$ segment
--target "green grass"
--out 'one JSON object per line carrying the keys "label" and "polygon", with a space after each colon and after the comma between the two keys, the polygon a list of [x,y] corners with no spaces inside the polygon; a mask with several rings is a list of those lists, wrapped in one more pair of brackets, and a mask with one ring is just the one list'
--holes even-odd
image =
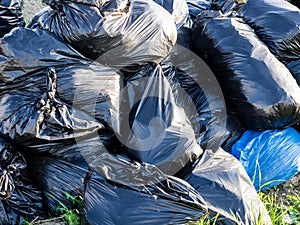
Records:
{"label": "green grass", "polygon": [[280,225],[287,224],[285,221],[288,214],[288,210],[286,206],[282,203],[284,202],[280,202],[277,197],[278,193],[277,189],[272,189],[271,191],[265,192],[259,192],[258,194],[260,198],[264,204],[269,214],[272,221],[273,225]]}
{"label": "green grass", "polygon": [[[272,221],[272,225],[286,225],[290,224],[295,225],[300,224],[300,194],[287,194],[285,198],[278,198],[279,194],[279,189],[275,188],[262,192],[258,192],[258,195],[265,206],[267,210]],[[67,224],[72,225],[80,225],[80,216],[78,210],[74,209],[70,209],[66,207],[63,203],[59,201],[52,195],[48,194],[51,197],[57,201],[58,205],[57,210],[61,215],[58,217],[45,220],[46,222],[58,220],[64,220]],[[222,217],[217,214],[217,215],[213,217],[208,214],[204,214],[197,222],[191,222],[190,225],[211,225],[222,224]],[[80,207],[82,206],[82,199],[78,198],[78,196],[73,196],[66,192],[66,197],[72,200],[72,202]],[[258,219],[254,225],[264,225],[264,219],[259,215]],[[34,220],[34,221],[22,223],[25,225],[30,225],[39,224],[41,221]],[[238,218],[234,216],[234,212],[232,212],[233,218]],[[236,224],[239,224],[238,219],[236,219]],[[290,188],[294,188],[291,185]]]}
{"label": "green grass", "polygon": [[[273,225],[300,225],[300,194],[294,194],[286,195],[284,203],[283,200],[278,198],[278,188],[274,188],[264,192],[258,192],[259,197],[264,204],[268,212],[271,219]],[[212,218],[204,214],[197,223],[190,223],[196,225],[213,225],[218,224],[218,221],[222,219],[219,216]],[[256,221],[255,225],[265,225],[263,217],[259,217],[258,221]],[[236,224],[240,224],[237,221]]]}
{"label": "green grass", "polygon": [[[70,209],[60,201],[54,197],[54,196],[49,193],[47,193],[47,195],[54,199],[56,202],[57,200],[58,205],[56,210],[59,212],[60,216],[44,220],[39,220],[35,219],[32,221],[26,221],[21,225],[32,225],[44,223],[49,222],[54,222],[59,220],[63,220],[69,225],[80,225],[81,223],[81,218],[78,209]],[[79,196],[73,196],[68,193],[66,193],[66,198],[71,200],[74,205],[76,204],[78,207],[82,207],[83,201]]]}

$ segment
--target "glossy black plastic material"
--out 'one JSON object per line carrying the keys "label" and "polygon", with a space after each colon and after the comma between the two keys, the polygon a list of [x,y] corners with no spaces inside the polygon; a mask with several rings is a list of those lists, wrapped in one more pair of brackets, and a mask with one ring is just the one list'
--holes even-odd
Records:
{"label": "glossy black plastic material", "polygon": [[286,67],[288,68],[295,79],[297,82],[299,86],[300,84],[300,60],[298,61],[293,61],[286,63]]}
{"label": "glossy black plastic material", "polygon": [[124,88],[122,91],[122,100],[120,112],[120,129],[119,138],[130,153],[141,162],[147,162],[158,166],[165,173],[172,175],[182,168],[186,163],[191,162],[198,158],[201,154],[202,150],[195,140],[193,129],[183,108],[177,105],[173,95],[171,87],[166,77],[164,77],[162,68],[158,65],[147,65],[127,80]]}
{"label": "glossy black plastic material", "polygon": [[212,0],[212,6],[214,10],[219,10],[224,14],[231,14],[231,13],[237,5],[238,4],[234,1],[236,0]]}
{"label": "glossy black plastic material", "polygon": [[245,6],[241,11],[241,14],[244,20],[253,28],[260,39],[268,46],[270,50],[279,60],[283,62],[287,62],[300,59],[300,13],[299,9],[291,4],[287,1],[279,0],[248,0]]}
{"label": "glossy black plastic material", "polygon": [[177,29],[179,29],[187,22],[189,17],[189,13],[187,4],[186,0],[153,0],[153,1],[161,6],[169,12],[172,16],[176,25]]}
{"label": "glossy black plastic material", "polygon": [[187,4],[189,9],[189,13],[192,18],[195,19],[197,15],[206,10],[211,10],[212,8],[211,1],[205,0],[187,0]]}
{"label": "glossy black plastic material", "polygon": [[42,202],[42,195],[40,191],[34,186],[30,176],[29,175],[27,169],[27,163],[23,155],[19,152],[15,150],[12,146],[2,139],[0,139],[0,225],[13,225],[22,224],[26,221],[30,221],[34,219],[38,216],[43,219]]}
{"label": "glossy black plastic material", "polygon": [[216,76],[222,88],[225,97],[240,121],[249,129],[262,130],[288,127],[298,122],[300,118],[300,90],[294,78],[285,66],[277,60],[273,54],[268,49],[258,38],[249,26],[240,19],[236,18],[228,18],[220,17],[218,12],[207,11],[198,17],[195,28],[193,31],[193,45],[195,52],[203,58],[208,64]]}
{"label": "glossy black plastic material", "polygon": [[91,61],[89,61],[72,48],[68,46],[49,32],[38,29],[33,30],[25,28],[18,28],[2,39],[0,39],[0,68],[1,66],[0,82],[10,83],[15,81],[13,79],[24,77],[28,74],[32,74],[49,68],[50,67],[54,67],[55,69],[67,66],[74,65],[86,62],[91,63]]}
{"label": "glossy black plastic material", "polygon": [[177,46],[172,52],[168,58],[161,63],[164,74],[170,83],[173,94],[176,102],[180,107],[184,109],[186,114],[192,125],[195,135],[197,141],[203,149],[209,149],[216,150],[220,147],[226,147],[226,151],[230,151],[231,146],[241,135],[243,131],[241,125],[233,115],[226,111],[225,100],[223,96],[222,91],[213,73],[204,61],[198,56],[187,49],[179,46]]}
{"label": "glossy black plastic material", "polygon": [[[230,209],[238,209],[239,215],[237,218],[243,224],[251,225],[259,216],[264,217],[265,224],[271,224],[270,219],[253,186],[245,171],[239,162],[232,156],[220,149],[215,155],[211,152],[205,153],[205,157],[196,164],[194,169],[186,174],[185,179],[190,182],[192,186],[181,179],[163,174],[158,168],[150,164],[134,162],[123,156],[119,155],[113,155],[105,153],[98,156],[90,165],[95,172],[87,181],[85,189],[84,200],[85,211],[90,224],[186,224],[192,221],[197,221],[202,214],[207,212],[211,215],[219,214],[219,220],[217,224],[234,224],[234,217],[231,213]],[[223,219],[228,216],[230,219]]]}
{"label": "glossy black plastic material", "polygon": [[113,156],[110,154],[103,154],[90,163],[95,172],[87,181],[85,191],[84,200],[87,219],[90,224],[99,224],[103,225],[112,224],[184,224],[191,220],[195,221],[202,215],[207,212],[207,208],[200,195],[187,183],[179,178],[167,176],[154,166],[149,164],[141,164],[137,162],[133,162],[124,156]]}
{"label": "glossy black plastic material", "polygon": [[154,2],[145,0],[121,1],[113,0],[108,2],[101,7],[96,7],[89,5],[68,1],[57,1],[49,7],[41,11],[33,20],[29,27],[38,27],[50,31],[70,44],[88,58],[111,65],[118,67],[134,64],[144,64],[148,62],[158,62],[168,55],[176,41],[176,26],[171,14]]}
{"label": "glossy black plastic material", "polygon": [[85,193],[85,209],[89,223],[95,225],[113,225],[130,224],[134,225],[145,224],[186,224],[189,222],[195,221],[206,212],[205,206],[201,201],[201,197],[187,183],[176,178],[169,178],[161,182],[150,185],[137,187],[131,186],[127,187],[113,183],[94,173],[87,183]]}
{"label": "glossy black plastic material", "polygon": [[[42,85],[47,87],[48,91],[43,91],[37,86],[32,86],[30,87],[13,85],[13,87],[7,85],[5,91],[0,93],[0,104],[1,108],[0,119],[0,132],[15,142],[23,146],[35,149],[42,152],[42,149],[49,149],[49,152],[59,151],[59,149],[55,148],[55,144],[62,145],[64,141],[71,141],[75,142],[76,138],[81,139],[95,133],[104,126],[99,123],[94,121],[92,117],[87,114],[72,107],[59,100],[56,93],[56,75],[55,70],[51,68],[45,78],[45,83]],[[47,148],[43,146],[45,144]]]}
{"label": "glossy black plastic material", "polygon": [[21,0],[1,0],[0,3],[0,38],[11,31],[14,27],[23,26],[25,26],[25,21],[24,23],[21,7]]}
{"label": "glossy black plastic material", "polygon": [[[219,213],[226,218],[224,222],[231,219],[233,221],[240,221],[240,224],[249,225],[255,224],[261,218],[264,224],[272,224],[271,220],[252,183],[241,163],[235,158],[221,149],[216,152],[206,151],[201,159],[195,164],[192,172],[186,175],[185,180],[194,187],[207,203],[208,208],[213,211]],[[229,224],[235,224],[229,221],[228,221]]]}
{"label": "glossy black plastic material", "polygon": [[43,196],[43,206],[46,212],[50,213],[53,216],[58,216],[62,214],[57,208],[62,208],[62,204],[69,209],[78,209],[82,215],[82,204],[84,184],[85,178],[88,172],[89,167],[87,163],[83,161],[76,161],[70,162],[60,159],[55,158],[37,157],[32,156],[28,164],[31,177],[42,192]]}
{"label": "glossy black plastic material", "polygon": [[298,0],[291,0],[290,3],[298,7],[299,9],[300,7],[300,1]]}
{"label": "glossy black plastic material", "polygon": [[84,111],[97,120],[109,127],[118,127],[117,122],[119,106],[119,93],[122,86],[122,81],[121,77],[116,71],[93,62],[85,58],[73,49],[46,31],[21,28],[16,30],[11,34],[0,41],[0,65],[1,69],[0,80],[0,93],[9,89],[15,89],[21,86],[25,88],[38,87],[43,91],[47,90],[45,83],[47,72],[51,66],[55,68],[57,79],[56,91],[58,96],[66,103]]}

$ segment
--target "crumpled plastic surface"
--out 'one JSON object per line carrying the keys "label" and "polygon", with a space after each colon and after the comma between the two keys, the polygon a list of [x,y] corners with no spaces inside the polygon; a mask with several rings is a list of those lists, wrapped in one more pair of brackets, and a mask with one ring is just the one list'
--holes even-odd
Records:
{"label": "crumpled plastic surface", "polygon": [[73,2],[55,1],[55,5],[42,10],[33,20],[29,27],[38,27],[50,31],[70,44],[88,58],[110,65],[120,68],[134,64],[144,64],[148,62],[159,62],[168,55],[175,43],[177,34],[175,23],[171,15],[164,9],[153,1],[141,0],[136,0],[130,1],[124,0],[120,1],[114,0],[106,3],[100,8],[88,5]]}
{"label": "crumpled plastic surface", "polygon": [[[36,184],[38,188],[42,191],[43,197],[43,206],[46,212],[50,213],[53,216],[58,216],[62,214],[57,208],[62,207],[61,203],[69,209],[79,209],[82,214],[82,203],[81,205],[83,194],[85,177],[87,176],[89,166],[86,162],[82,160],[69,162],[65,160],[61,159],[54,158],[40,157],[30,156],[31,160],[29,162],[30,173],[32,178]],[[78,201],[73,201],[69,196],[75,197]]]}
{"label": "crumpled plastic surface", "polygon": [[178,106],[173,95],[171,87],[167,79],[164,75],[162,68],[158,65],[148,65],[143,68],[137,73],[128,78],[122,93],[120,115],[120,131],[117,135],[126,148],[128,152],[141,162],[150,163],[159,167],[166,174],[172,175],[179,171],[184,165],[197,159],[202,153],[202,149],[197,143],[195,139],[193,130],[189,120],[183,108]]}
{"label": "crumpled plastic surface", "polygon": [[[94,161],[90,163],[91,168],[95,171],[89,179],[87,179],[84,198],[84,203],[87,220],[92,224],[139,224],[143,223],[150,224],[188,224],[188,222],[195,221],[208,210],[212,216],[219,212],[220,224],[233,224],[234,218],[230,210],[237,210],[241,224],[253,224],[257,216],[264,215],[265,224],[271,224],[270,219],[253,186],[243,167],[234,157],[220,149],[216,154],[204,152],[205,156],[195,167],[192,173],[185,177],[189,184],[181,179],[174,177],[165,175],[154,166],[146,163],[140,164],[137,162],[132,162],[127,158],[123,156],[115,156],[105,153],[96,157]],[[226,215],[230,219],[223,219]],[[237,185],[244,189],[237,188]],[[221,171],[219,167],[223,168]]]}
{"label": "crumpled plastic surface", "polygon": [[[79,106],[88,96],[88,80],[82,85],[77,79],[84,79],[80,74],[94,73],[90,77],[113,75],[112,93],[107,92],[107,98],[103,98],[104,103],[117,107],[118,91],[122,82],[120,77],[115,71],[90,61],[46,31],[19,28],[0,40],[0,81],[0,97],[5,103],[5,110],[0,110],[4,114],[18,119],[12,121],[18,132],[9,132],[1,126],[6,136],[24,146],[23,150],[34,155],[31,166],[32,175],[44,193],[44,202],[54,215],[59,198],[71,207],[70,201],[64,195],[66,191],[82,196],[83,181],[87,171],[87,164],[79,164],[78,160],[85,160],[95,172],[87,181],[84,193],[86,218],[92,223],[111,224],[115,222],[121,224],[141,224],[141,220],[151,223],[170,224],[170,217],[175,223],[185,223],[196,220],[207,211],[217,212],[215,202],[220,200],[220,196],[210,196],[207,201],[202,198],[201,193],[181,179],[164,174],[173,174],[195,160],[203,151],[196,142],[194,130],[183,108],[178,106],[171,87],[160,65],[150,63],[143,67],[135,67],[133,72],[127,71],[126,86],[122,94],[131,98],[122,98],[121,107],[128,106],[129,110],[121,110],[121,125],[118,131],[127,134],[122,128],[126,126],[135,127],[129,135],[137,135],[140,139],[124,139],[134,146],[142,146],[141,151],[134,153],[128,144],[119,148],[112,146],[114,151],[128,155],[110,154],[106,144],[114,143],[114,135],[106,126],[110,127],[109,119],[99,117],[95,118]],[[78,100],[80,104],[67,104],[76,98],[76,93],[66,93],[68,88],[74,84],[79,85],[80,92]],[[125,1],[115,2],[111,1],[105,5],[106,9],[120,8]],[[147,151],[144,139],[155,136],[147,142],[156,150],[154,144],[161,144],[156,151]],[[167,46],[155,45],[167,54],[174,44],[172,38]],[[235,182],[221,190],[226,193],[236,187]],[[228,215],[229,207],[225,206],[220,211],[221,217]],[[250,203],[241,203],[241,212],[247,211]],[[106,204],[107,199],[121,200],[99,208],[102,204]],[[103,4],[99,1],[86,1],[88,6]],[[42,154],[49,153],[51,157],[37,157],[40,149]],[[37,122],[42,125],[42,133],[36,132]],[[246,225],[250,219],[246,216],[241,218]],[[103,107],[104,111],[111,111],[112,107]],[[160,10],[154,12],[164,19],[159,13],[162,8],[156,5]],[[60,7],[59,0],[51,6]],[[40,112],[41,117],[34,117],[36,111]],[[26,112],[26,117],[18,117],[22,112]],[[78,112],[78,117],[71,116],[74,111]],[[97,86],[90,91],[95,95]],[[171,29],[176,31],[174,20]],[[161,135],[166,130],[167,138]],[[48,196],[47,191],[56,191]],[[146,5],[156,4],[142,1]],[[23,132],[21,122],[27,130]],[[169,124],[168,129],[164,130],[165,124]],[[143,202],[148,207],[140,207]],[[114,57],[115,63],[119,63],[118,59]],[[113,98],[108,99],[111,94],[115,94]],[[32,121],[28,120],[28,116],[33,117]],[[133,1],[138,5],[141,1]],[[137,210],[140,214],[132,214]],[[148,164],[147,160],[156,165]],[[102,125],[102,120],[108,122]],[[133,158],[140,160],[136,163]],[[152,124],[159,125],[159,129]],[[161,211],[157,213],[158,206]],[[142,201],[136,201],[137,197]]]}
{"label": "crumpled plastic surface", "polygon": [[300,59],[300,12],[298,8],[286,1],[278,0],[248,0],[244,7],[241,11],[241,15],[246,22],[253,28],[258,36],[269,48],[272,53],[281,61],[286,63],[287,62]]}
{"label": "crumpled plastic surface", "polygon": [[[192,187],[185,182],[175,177],[169,177],[162,181],[157,180],[145,185],[137,186],[133,184],[129,186],[120,185],[113,183],[94,173],[87,182],[84,196],[87,219],[90,224],[97,225],[137,224],[187,224],[188,222],[195,221],[204,214],[207,210],[199,194],[194,191]],[[142,179],[153,179],[154,174],[151,174],[151,170],[145,170],[138,179],[142,182]],[[136,174],[135,172],[132,177],[127,178],[132,179]],[[145,169],[142,167],[140,173]]]}
{"label": "crumpled plastic surface", "polygon": [[192,18],[195,19],[197,15],[206,10],[211,10],[212,8],[211,2],[207,0],[187,0],[187,4],[189,9],[189,13]]}
{"label": "crumpled plastic surface", "polygon": [[300,90],[295,80],[286,67],[275,58],[268,49],[258,38],[254,33],[251,28],[240,19],[236,18],[227,18],[219,17],[219,12],[211,12],[207,11],[198,17],[193,33],[193,45],[195,52],[206,61],[216,76],[220,84],[226,99],[239,119],[247,129],[262,130],[287,127],[298,122],[300,117]]}
{"label": "crumpled plastic surface", "polygon": [[24,23],[21,7],[21,1],[19,0],[1,0],[0,3],[0,38],[11,31],[14,27],[25,26],[25,21]]}
{"label": "crumpled plastic surface", "polygon": [[23,155],[19,152],[13,149],[12,146],[2,139],[0,139],[0,224],[5,225],[15,225],[20,224],[31,219],[33,220],[36,216],[43,216],[42,205],[42,198],[41,193],[33,184],[27,170],[27,163]]}
{"label": "crumpled plastic surface", "polygon": [[[194,168],[191,173],[187,174],[184,179],[194,187],[207,203],[208,208],[213,211],[218,212],[223,216],[228,217],[224,221],[225,224],[234,224],[231,222],[234,221],[241,221],[241,224],[250,225],[255,224],[258,220],[259,215],[263,218],[264,224],[272,224],[267,212],[263,204],[257,195],[256,191],[253,186],[251,181],[241,163],[231,155],[221,149],[214,153],[211,151],[207,150],[199,161],[195,163]],[[231,221],[226,221],[229,219],[233,220]]]}
{"label": "crumpled plastic surface", "polygon": [[25,28],[20,28],[15,30],[9,35],[0,40],[0,66],[1,70],[0,77],[0,81],[7,83],[14,82],[14,79],[19,78],[28,74],[34,73],[38,70],[48,69],[50,67],[55,67],[53,68],[75,65],[81,62],[88,61],[83,56],[73,49],[69,47],[63,42],[52,35],[49,32],[38,29],[33,30]]}
{"label": "crumpled plastic surface", "polygon": [[27,147],[31,147],[49,144],[53,151],[55,151],[55,142],[59,143],[66,140],[71,140],[84,137],[96,132],[104,126],[99,123],[94,121],[92,117],[85,113],[75,109],[58,99],[56,93],[56,75],[55,70],[51,68],[45,78],[45,85],[48,89],[45,93],[36,86],[27,87],[22,85],[13,85],[13,87],[7,86],[5,91],[0,93],[0,103],[1,107],[0,120],[0,132],[15,142]]}
{"label": "crumpled plastic surface", "polygon": [[234,117],[230,110],[226,110],[225,100],[223,97],[222,91],[214,75],[208,66],[195,54],[183,47],[177,46],[175,51],[174,49],[169,57],[164,60],[161,64],[164,74],[167,78],[171,86],[174,97],[177,105],[183,108],[193,128],[197,142],[204,149],[211,149],[216,150],[220,147],[225,147],[228,152],[234,142],[238,140],[242,133],[243,129],[240,123]]}
{"label": "crumpled plastic surface", "polygon": [[269,130],[262,132],[258,132],[249,130],[244,133],[240,140],[236,142],[232,148],[232,153],[242,164],[246,170],[251,180],[253,180],[254,185],[257,190],[264,190],[280,184],[296,175],[300,170],[300,133],[291,127],[284,130]]}
{"label": "crumpled plastic surface", "polygon": [[181,28],[184,24],[188,22],[189,16],[189,12],[186,0],[153,0],[153,1],[161,6],[169,12],[172,16],[177,28],[177,30]]}
{"label": "crumpled plastic surface", "polygon": [[[48,32],[39,30],[31,30],[23,28],[17,30],[0,41],[0,50],[1,52],[0,61],[1,72],[0,77],[0,92],[8,89],[7,84],[11,87],[23,86],[24,87],[38,87],[46,92],[45,81],[49,67],[55,68],[57,79],[56,91],[59,97],[66,103],[84,111],[107,127],[118,129],[118,118],[120,91],[123,85],[122,77],[114,70],[96,63],[94,63],[84,57]],[[18,42],[14,41],[18,37]]]}
{"label": "crumpled plastic surface", "polygon": [[[54,156],[62,158],[75,159],[81,156],[81,152],[92,152],[93,147],[98,146],[104,147],[109,150],[118,144],[112,129],[118,129],[119,94],[121,82],[120,77],[115,71],[88,60],[72,49],[45,31],[21,28],[14,31],[1,40],[0,47],[3,54],[0,58],[0,63],[2,71],[0,77],[0,93],[2,105],[1,118],[1,132],[20,144],[27,147],[24,151],[29,151],[39,155]],[[60,100],[58,95],[65,99]],[[18,37],[18,42],[13,40]],[[96,133],[101,130],[101,134]]]}
{"label": "crumpled plastic surface", "polygon": [[[226,16],[233,14],[235,11],[239,11],[239,8],[242,6],[237,3],[239,1],[231,0],[212,0],[212,6],[214,10],[220,10],[220,12]],[[246,3],[246,0],[245,1]]]}

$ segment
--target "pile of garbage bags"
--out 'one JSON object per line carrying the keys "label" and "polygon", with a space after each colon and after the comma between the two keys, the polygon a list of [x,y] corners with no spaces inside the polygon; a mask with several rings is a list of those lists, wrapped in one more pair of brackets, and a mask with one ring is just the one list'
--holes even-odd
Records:
{"label": "pile of garbage bags", "polygon": [[[217,219],[216,224],[254,224],[263,217],[264,224],[272,224],[267,211],[257,195],[258,191],[277,185],[297,174],[300,168],[298,155],[300,135],[298,131],[300,118],[299,59],[299,9],[282,0],[250,0],[238,3],[234,1],[178,0],[43,0],[48,6],[34,16],[25,28],[19,0],[5,0],[0,2],[0,211],[0,224],[17,224],[58,216],[66,209],[79,211],[79,224],[184,224],[195,223],[203,216]],[[287,25],[275,25],[271,22],[282,18]],[[259,11],[254,10],[256,4],[260,4]]]}

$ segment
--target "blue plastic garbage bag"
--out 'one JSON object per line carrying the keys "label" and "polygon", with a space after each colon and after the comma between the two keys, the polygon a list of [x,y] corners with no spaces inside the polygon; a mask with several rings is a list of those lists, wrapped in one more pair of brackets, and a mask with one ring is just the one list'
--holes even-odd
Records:
{"label": "blue plastic garbage bag", "polygon": [[232,154],[237,157],[244,167],[252,180],[256,189],[259,190],[264,190],[272,187],[284,182],[284,181],[288,180],[300,171],[300,133],[291,127],[284,130],[269,130],[262,132],[251,131],[249,130],[244,133],[239,141],[235,143],[232,148]]}

